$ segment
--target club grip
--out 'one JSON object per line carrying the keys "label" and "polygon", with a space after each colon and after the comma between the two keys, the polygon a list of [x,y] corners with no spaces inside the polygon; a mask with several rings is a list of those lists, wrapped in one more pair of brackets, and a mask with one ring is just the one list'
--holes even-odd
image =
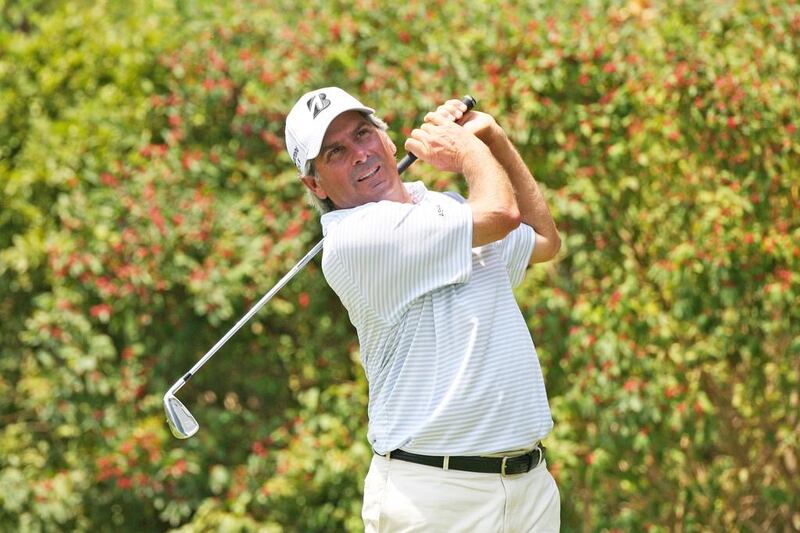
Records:
{"label": "club grip", "polygon": [[[411,153],[407,153],[398,165],[398,173],[402,174],[409,166],[417,160],[417,157]],[[477,102],[473,97],[469,95],[465,95],[461,100],[467,107],[467,111],[473,109]]]}

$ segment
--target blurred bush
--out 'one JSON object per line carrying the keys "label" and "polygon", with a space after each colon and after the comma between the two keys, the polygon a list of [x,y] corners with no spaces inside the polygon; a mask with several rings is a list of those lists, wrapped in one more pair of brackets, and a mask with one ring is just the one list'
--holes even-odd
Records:
{"label": "blurred bush", "polygon": [[[166,389],[320,238],[316,216],[306,204],[282,140],[284,116],[299,94],[315,86],[341,85],[380,111],[399,144],[424,113],[445,99],[469,93],[506,128],[544,187],[566,243],[558,262],[533,268],[517,293],[542,358],[556,422],[548,461],[562,488],[564,530],[800,530],[798,471],[800,222],[798,55],[800,9],[795,2],[558,2],[483,2],[466,9],[459,3],[410,1],[376,10],[374,2],[134,2],[0,2],[0,341],[0,528],[10,530],[359,531],[361,487],[371,453],[366,438],[366,393],[354,334],[345,313],[312,262],[180,393],[202,426],[191,441],[175,441],[168,433],[159,402]],[[465,189],[462,182],[417,164],[407,174],[434,187]]]}

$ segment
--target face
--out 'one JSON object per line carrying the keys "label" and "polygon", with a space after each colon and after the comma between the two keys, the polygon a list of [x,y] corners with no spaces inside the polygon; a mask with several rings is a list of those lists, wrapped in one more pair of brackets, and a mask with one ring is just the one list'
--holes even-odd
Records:
{"label": "face", "polygon": [[303,178],[304,183],[321,199],[330,198],[337,208],[347,208],[382,200],[390,200],[400,202],[411,202],[410,197],[402,183],[396,167],[395,156],[396,148],[386,133],[375,126],[358,111],[348,111],[336,118],[328,128],[315,164],[319,180],[309,176]]}

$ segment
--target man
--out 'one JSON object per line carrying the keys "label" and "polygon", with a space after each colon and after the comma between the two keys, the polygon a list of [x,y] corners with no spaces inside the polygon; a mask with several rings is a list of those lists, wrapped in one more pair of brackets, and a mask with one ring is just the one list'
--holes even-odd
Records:
{"label": "man", "polygon": [[557,531],[560,523],[559,492],[546,467],[541,439],[553,428],[538,356],[511,289],[522,281],[527,265],[552,259],[561,247],[558,232],[536,182],[501,127],[490,115],[470,110],[454,99],[425,116],[424,124],[404,143],[406,149],[437,169],[462,174],[468,183],[468,198],[429,191],[420,183],[402,183],[396,168],[396,148],[372,110],[339,88],[328,87],[303,94],[286,118],[287,149],[323,215],[321,221],[325,238],[322,265],[325,278],[340,298],[358,332],[362,362],[369,384],[369,440],[375,452],[365,483],[362,513],[367,531],[427,531],[466,532]]}

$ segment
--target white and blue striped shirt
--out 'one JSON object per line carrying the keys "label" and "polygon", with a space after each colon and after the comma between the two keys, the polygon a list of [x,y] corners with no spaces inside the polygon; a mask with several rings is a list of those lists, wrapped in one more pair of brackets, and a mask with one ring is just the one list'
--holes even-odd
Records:
{"label": "white and blue striped shirt", "polygon": [[327,213],[321,218],[325,237],[322,267],[326,279],[341,300],[358,332],[362,362],[369,384],[369,442],[380,455],[398,448],[426,455],[480,455],[530,447],[549,432],[553,424],[537,354],[527,326],[511,291],[522,281],[536,239],[532,228],[523,224],[502,240],[472,249],[472,216],[470,207],[456,194],[427,191],[421,182],[406,184],[414,203],[379,202]]}

